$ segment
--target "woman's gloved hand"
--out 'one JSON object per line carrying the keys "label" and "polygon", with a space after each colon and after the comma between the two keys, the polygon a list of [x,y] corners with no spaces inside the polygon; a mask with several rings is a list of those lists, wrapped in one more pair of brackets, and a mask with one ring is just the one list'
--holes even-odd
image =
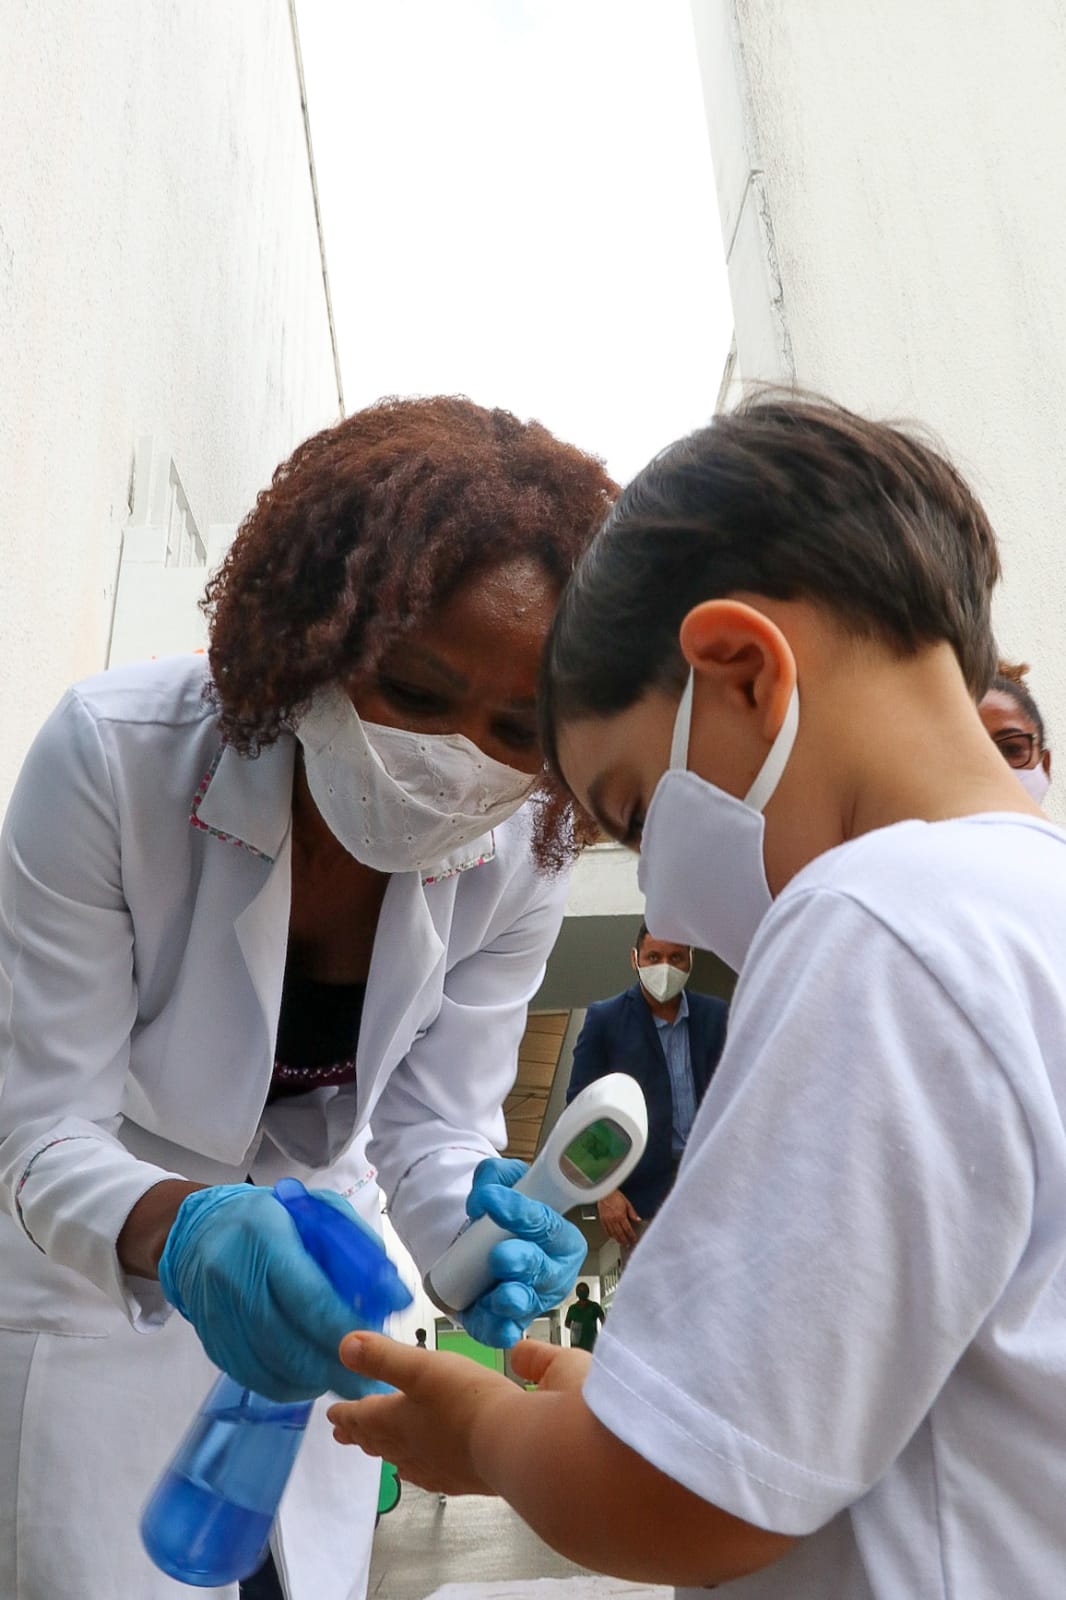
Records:
{"label": "woman's gloved hand", "polygon": [[[290,1216],[269,1188],[238,1184],[213,1186],[188,1195],[179,1208],[159,1263],[159,1281],[167,1298],[194,1327],[210,1359],[237,1382],[270,1399],[286,1403],[310,1399],[330,1390],[346,1398],[360,1398],[379,1389],[342,1366],[337,1353],[340,1340],[354,1327],[365,1326],[305,1250]],[[313,1194],[336,1205],[380,1245],[342,1196],[327,1190],[313,1190]]]}
{"label": "woman's gloved hand", "polygon": [[486,1215],[516,1237],[496,1243],[489,1255],[489,1264],[498,1282],[461,1314],[462,1324],[475,1339],[489,1346],[506,1348],[516,1343],[530,1323],[539,1315],[558,1304],[572,1288],[584,1263],[588,1244],[578,1228],[550,1207],[514,1191],[513,1186],[528,1168],[520,1160],[488,1159],[477,1166],[465,1208],[472,1219]]}

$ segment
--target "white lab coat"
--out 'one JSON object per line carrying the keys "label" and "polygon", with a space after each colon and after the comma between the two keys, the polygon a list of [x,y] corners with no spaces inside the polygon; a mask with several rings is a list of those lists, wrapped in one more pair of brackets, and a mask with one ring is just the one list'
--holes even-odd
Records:
{"label": "white lab coat", "polygon": [[[525,1015],[561,921],[566,882],[535,873],[524,812],[426,877],[406,873],[390,879],[375,940],[358,1048],[357,1083],[266,1106],[289,930],[293,739],[286,735],[252,761],[221,745],[201,658],[175,658],[112,671],[70,690],[36,740],[15,790],[0,843],[0,1600],[174,1599],[182,1591],[149,1565],[137,1538],[138,1507],[210,1382],[211,1371],[190,1328],[168,1308],[157,1283],[125,1276],[114,1242],[134,1202],[163,1177],[176,1175],[210,1183],[314,1174],[374,1212],[364,1134],[396,1227],[424,1271],[458,1231],[474,1165],[503,1143],[502,1102],[513,1080]],[[279,1518],[275,1554],[292,1600],[354,1600],[363,1593],[368,1542],[354,1484],[371,1480],[360,1452],[336,1448],[316,1414]]]}

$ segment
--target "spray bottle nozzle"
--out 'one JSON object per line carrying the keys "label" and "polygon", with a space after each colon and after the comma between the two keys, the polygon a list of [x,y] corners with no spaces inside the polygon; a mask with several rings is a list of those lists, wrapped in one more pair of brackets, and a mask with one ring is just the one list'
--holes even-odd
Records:
{"label": "spray bottle nozzle", "polygon": [[287,1176],[274,1185],[274,1194],[290,1214],[305,1249],[366,1327],[380,1328],[389,1315],[410,1305],[412,1297],[378,1239],[358,1221],[350,1209],[308,1191],[300,1181]]}

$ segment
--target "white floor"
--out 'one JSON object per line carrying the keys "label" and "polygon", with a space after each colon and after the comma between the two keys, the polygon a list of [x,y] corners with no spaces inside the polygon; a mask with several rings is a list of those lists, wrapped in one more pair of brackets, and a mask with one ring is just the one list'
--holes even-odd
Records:
{"label": "white floor", "polygon": [[669,1600],[674,1591],[658,1587],[651,1589],[619,1580],[589,1576],[563,1579],[541,1579],[465,1584],[448,1584],[434,1592],[427,1600],[622,1600]]}
{"label": "white floor", "polygon": [[405,1484],[399,1506],[381,1520],[375,1539],[369,1586],[370,1600],[673,1600],[673,1591],[595,1576],[553,1552],[501,1501],[482,1497],[457,1498],[441,1503],[438,1498]]}

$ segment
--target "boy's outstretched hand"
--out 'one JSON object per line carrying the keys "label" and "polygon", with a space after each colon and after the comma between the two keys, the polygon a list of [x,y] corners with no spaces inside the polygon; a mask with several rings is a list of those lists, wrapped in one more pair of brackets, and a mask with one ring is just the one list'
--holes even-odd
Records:
{"label": "boy's outstretched hand", "polygon": [[502,1494],[546,1542],[575,1562],[623,1578],[704,1587],[738,1578],[779,1558],[793,1542],[788,1537],[757,1528],[707,1502],[658,1470],[608,1431],[585,1404],[582,1387],[592,1359],[587,1354],[529,1340],[514,1346],[511,1359],[516,1375],[538,1385],[532,1393],[465,1357],[410,1348],[377,1334],[356,1331],[342,1341],[341,1359],[353,1372],[394,1385],[398,1393],[333,1404],[329,1412],[336,1438],[394,1463],[403,1478],[422,1488],[450,1494]]}
{"label": "boy's outstretched hand", "polygon": [[[403,1478],[420,1487],[450,1494],[490,1494],[496,1491],[482,1480],[475,1462],[476,1441],[487,1430],[506,1428],[508,1416],[525,1393],[508,1379],[462,1356],[421,1350],[396,1343],[382,1335],[358,1332],[348,1336],[341,1345],[341,1360],[361,1376],[378,1378],[398,1389],[398,1394],[333,1404],[328,1413],[336,1439],[394,1463]],[[589,1356],[536,1341],[523,1341],[512,1350],[512,1365],[518,1376],[538,1384],[541,1392],[580,1389],[589,1365]]]}

